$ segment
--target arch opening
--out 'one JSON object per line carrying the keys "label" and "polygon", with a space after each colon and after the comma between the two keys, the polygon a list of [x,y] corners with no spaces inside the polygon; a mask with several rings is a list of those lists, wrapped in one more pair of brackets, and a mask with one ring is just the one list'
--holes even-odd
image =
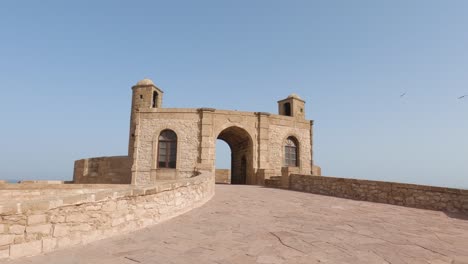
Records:
{"label": "arch opening", "polygon": [[[234,184],[254,184],[253,177],[253,142],[248,132],[241,128],[237,127],[230,127],[225,129],[218,135],[217,139],[226,142],[230,149],[231,154],[230,163],[230,178],[229,183]],[[217,154],[217,159],[220,158]],[[223,152],[226,153],[225,149]],[[218,149],[215,150],[218,152]]]}
{"label": "arch opening", "polygon": [[159,95],[156,91],[153,91],[152,106],[152,108],[157,108],[159,107],[158,103]]}
{"label": "arch opening", "polygon": [[284,114],[287,116],[292,116],[291,105],[290,103],[285,103],[283,107],[284,107]]}

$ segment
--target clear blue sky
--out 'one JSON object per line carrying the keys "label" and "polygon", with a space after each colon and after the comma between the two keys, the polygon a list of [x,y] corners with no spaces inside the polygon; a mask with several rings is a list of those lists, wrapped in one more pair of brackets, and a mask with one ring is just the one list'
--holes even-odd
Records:
{"label": "clear blue sky", "polygon": [[[307,100],[307,117],[315,120],[315,160],[323,169],[324,175],[406,182],[468,188],[468,98],[458,100],[457,97],[468,93],[468,1],[370,1],[205,1],[1,1],[0,6],[0,120],[0,179],[71,179],[74,160],[86,157],[127,154],[131,86],[142,78],[149,77],[165,91],[164,106],[169,107],[208,107],[277,113],[276,101],[294,92]],[[221,166],[228,167],[229,154],[225,153],[219,158]]]}

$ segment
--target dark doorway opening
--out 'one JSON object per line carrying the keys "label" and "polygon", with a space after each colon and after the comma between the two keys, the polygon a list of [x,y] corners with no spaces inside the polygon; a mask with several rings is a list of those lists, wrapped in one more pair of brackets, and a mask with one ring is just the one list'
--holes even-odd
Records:
{"label": "dark doorway opening", "polygon": [[289,103],[285,103],[284,106],[284,112],[286,116],[291,116],[291,104]]}
{"label": "dark doorway opening", "polygon": [[222,131],[219,135],[217,139],[221,140],[227,143],[231,151],[231,157],[230,184],[255,184],[252,179],[253,169],[253,144],[248,132],[241,128],[237,127],[231,127]]}

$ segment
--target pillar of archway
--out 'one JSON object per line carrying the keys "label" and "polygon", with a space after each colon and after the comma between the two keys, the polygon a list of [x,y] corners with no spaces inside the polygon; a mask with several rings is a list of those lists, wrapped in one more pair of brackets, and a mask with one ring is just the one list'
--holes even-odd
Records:
{"label": "pillar of archway", "polygon": [[213,131],[213,123],[214,113],[215,109],[209,108],[199,108],[198,111],[200,116],[199,131],[199,145],[198,152],[197,169],[200,170],[211,171],[214,173],[215,170],[214,165],[214,159],[215,143],[212,139],[214,138]]}

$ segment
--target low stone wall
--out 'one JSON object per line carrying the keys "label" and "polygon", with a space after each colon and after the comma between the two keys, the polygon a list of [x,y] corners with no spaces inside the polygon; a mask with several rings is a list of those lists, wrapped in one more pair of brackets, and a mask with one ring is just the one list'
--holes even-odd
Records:
{"label": "low stone wall", "polygon": [[215,179],[216,183],[223,183],[227,184],[231,183],[231,171],[228,169],[216,169],[215,172]]}
{"label": "low stone wall", "polygon": [[74,169],[73,182],[79,184],[131,184],[131,168],[133,163],[132,159],[127,156],[115,156],[113,157],[102,157],[83,159],[75,161]]}
{"label": "low stone wall", "polygon": [[[83,244],[146,227],[181,214],[201,205],[208,201],[214,194],[214,176],[210,173],[204,173],[192,178],[172,181],[150,186],[113,185],[94,185],[82,193],[65,196],[60,195],[57,184],[55,188],[56,196],[44,200],[32,199],[26,199],[26,201],[0,202],[0,259],[16,258],[35,255],[74,245]],[[78,188],[67,187],[73,185],[65,185],[68,191],[74,190],[78,192]],[[31,192],[40,192],[36,189]]]}
{"label": "low stone wall", "polygon": [[320,166],[313,165],[312,168],[312,175],[315,176],[322,176],[322,171]]}
{"label": "low stone wall", "polygon": [[61,184],[72,183],[71,181],[67,181],[53,180],[22,180],[17,182],[20,184]]}
{"label": "low stone wall", "polygon": [[290,189],[300,191],[345,198],[398,205],[418,208],[453,212],[468,213],[468,190],[408,184],[388,182],[328,177],[319,177],[307,175],[290,175]]}

